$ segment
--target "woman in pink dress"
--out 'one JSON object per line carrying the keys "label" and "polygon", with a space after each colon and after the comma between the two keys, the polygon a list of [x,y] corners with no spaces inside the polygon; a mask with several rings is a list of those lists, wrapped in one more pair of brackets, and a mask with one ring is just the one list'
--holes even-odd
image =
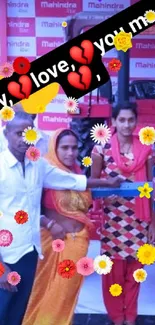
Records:
{"label": "woman in pink dress", "polygon": [[[142,267],[136,257],[137,249],[148,241],[148,229],[151,222],[150,205],[151,201],[146,198],[123,197],[113,196],[104,200],[104,213],[105,217],[104,224],[101,234],[101,254],[105,254],[111,258],[114,262],[110,273],[106,275],[102,276],[103,296],[105,305],[109,316],[115,325],[135,325],[137,314],[137,304],[140,285],[133,279],[133,272]],[[133,135],[137,120],[137,110],[129,104],[122,106],[117,106],[113,111],[113,120],[114,132],[109,142],[104,146],[95,145],[92,152],[93,163],[91,173],[91,177],[114,177],[117,175],[123,175],[128,182],[148,181],[152,176],[152,157],[151,146],[142,145],[137,136]],[[121,285],[123,290],[121,295],[117,297],[113,297],[109,291],[111,284],[117,284]],[[150,238],[155,229],[154,222],[150,227]]]}

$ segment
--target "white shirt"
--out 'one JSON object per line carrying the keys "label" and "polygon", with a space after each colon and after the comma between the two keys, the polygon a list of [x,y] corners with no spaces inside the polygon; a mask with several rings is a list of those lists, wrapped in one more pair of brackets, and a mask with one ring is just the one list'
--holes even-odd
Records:
{"label": "white shirt", "polygon": [[[43,188],[50,188],[58,190],[69,189],[83,191],[86,189],[87,180],[84,175],[77,175],[72,173],[68,173],[50,165],[44,158],[40,158],[38,161],[34,162],[29,161],[26,157],[25,162],[25,177],[24,177],[21,164],[13,155],[8,149],[0,154],[0,209],[4,215],[0,219],[0,230],[9,230],[13,236],[13,240],[10,246],[6,247],[0,247],[0,255],[2,256],[2,260],[7,263],[15,263],[23,256],[34,249],[35,247],[41,259],[43,258],[41,249],[40,234],[40,210],[42,191]],[[14,216],[20,209],[28,213],[29,220],[23,224],[19,224],[15,221]]]}
{"label": "white shirt", "polygon": [[[35,145],[40,151],[41,155],[42,156],[46,154],[48,150],[48,145],[50,136],[43,132],[39,130],[40,137]],[[3,126],[0,130],[0,152],[1,152],[7,149],[8,147],[8,141],[4,134],[5,126]]]}

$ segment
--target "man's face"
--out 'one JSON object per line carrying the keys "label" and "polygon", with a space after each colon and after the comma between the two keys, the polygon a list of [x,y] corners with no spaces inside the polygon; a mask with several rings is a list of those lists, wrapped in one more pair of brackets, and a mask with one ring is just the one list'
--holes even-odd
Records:
{"label": "man's face", "polygon": [[29,127],[34,127],[33,122],[32,123],[29,121],[19,120],[19,121],[17,120],[14,125],[13,124],[10,130],[6,130],[5,134],[8,141],[8,146],[12,153],[17,152],[22,153],[24,154],[28,148],[30,146],[24,142],[22,134],[26,128],[27,129]]}

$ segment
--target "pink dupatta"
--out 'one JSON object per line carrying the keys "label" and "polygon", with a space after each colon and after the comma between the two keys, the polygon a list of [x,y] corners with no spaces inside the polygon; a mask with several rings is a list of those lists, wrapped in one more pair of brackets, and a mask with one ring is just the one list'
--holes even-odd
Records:
{"label": "pink dupatta", "polygon": [[[112,154],[114,160],[118,167],[123,173],[125,177],[127,177],[132,173],[136,174],[135,175],[135,180],[136,182],[147,181],[146,161],[147,161],[149,155],[151,154],[152,150],[150,146],[148,147],[144,145],[142,145],[138,138],[135,136],[133,136],[133,151],[134,159],[133,163],[129,166],[126,166],[123,162],[121,158],[120,152],[119,141],[118,143],[117,133],[116,133],[112,136],[111,140]],[[136,202],[135,211],[136,217],[143,221],[149,222],[151,221],[150,208],[150,203],[148,199],[144,197],[144,198],[137,197],[135,198]]]}

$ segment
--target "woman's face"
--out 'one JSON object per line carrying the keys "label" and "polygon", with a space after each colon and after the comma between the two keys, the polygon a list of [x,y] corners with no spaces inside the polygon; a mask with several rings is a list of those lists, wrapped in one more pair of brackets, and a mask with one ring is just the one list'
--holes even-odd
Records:
{"label": "woman's face", "polygon": [[119,114],[115,120],[113,120],[113,126],[116,127],[118,133],[123,136],[126,137],[132,135],[134,129],[135,129],[137,121],[136,118],[135,114],[131,111],[133,110],[126,109],[122,109],[119,113]]}
{"label": "woman's face", "polygon": [[67,135],[63,137],[62,137],[58,144],[57,150],[57,154],[58,158],[62,164],[63,163],[66,167],[72,167],[74,164],[78,155],[78,146],[77,139],[72,135]]}

